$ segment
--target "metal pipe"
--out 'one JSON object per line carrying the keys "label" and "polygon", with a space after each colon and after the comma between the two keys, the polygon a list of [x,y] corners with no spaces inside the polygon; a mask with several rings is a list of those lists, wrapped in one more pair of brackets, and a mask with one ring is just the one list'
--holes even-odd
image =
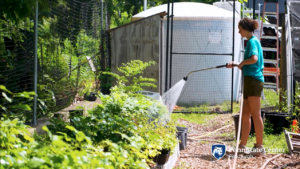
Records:
{"label": "metal pipe", "polygon": [[147,9],[147,0],[144,0],[144,11],[148,10]]}
{"label": "metal pipe", "polygon": [[170,8],[169,10],[170,6],[170,0],[168,0],[167,3],[167,28],[166,43],[166,65],[165,80],[165,91],[169,90],[168,89],[168,84],[167,86],[168,82],[167,84],[168,80],[168,57],[169,49],[168,51],[169,47],[169,16]]}
{"label": "metal pipe", "polygon": [[[232,57],[232,61],[234,61],[235,44],[235,0],[233,0],[233,42],[232,55],[233,53]],[[234,75],[234,71],[232,68],[232,74],[231,89],[231,111],[233,114],[233,83]]]}
{"label": "metal pipe", "polygon": [[255,6],[256,0],[253,0],[253,19],[255,19]]}
{"label": "metal pipe", "polygon": [[32,121],[33,125],[37,125],[37,107],[37,70],[38,72],[37,67],[37,52],[38,36],[38,1],[36,1],[36,6],[34,22],[34,91],[36,95],[34,96],[33,111],[33,117]]}
{"label": "metal pipe", "polygon": [[[232,51],[233,55],[232,56],[232,61],[234,61],[234,51],[235,43],[234,45],[235,41],[235,0],[233,0],[233,46]],[[231,94],[231,111],[233,114],[233,83],[234,71],[232,68],[232,73]],[[239,143],[240,128],[241,126],[242,110],[240,110],[241,112],[239,120],[239,126],[237,140]],[[234,157],[233,169],[235,169],[235,166],[237,158],[237,150]],[[239,106],[242,108],[242,105]],[[243,94],[242,92],[242,96],[243,98]],[[243,79],[243,76],[242,77]],[[243,86],[242,87],[243,89]],[[243,103],[243,100],[242,101]]]}
{"label": "metal pipe", "polygon": [[36,122],[36,116],[37,100],[36,96],[37,96],[37,64],[37,50],[38,32],[38,9],[39,11],[38,1],[36,1],[35,13],[34,22],[34,77],[33,88],[35,95],[34,94],[33,107],[33,112],[32,123],[33,125],[37,125]]}
{"label": "metal pipe", "polygon": [[174,13],[173,15],[174,7],[174,0],[172,0],[172,4],[171,19],[171,31],[170,44],[171,42],[170,47],[170,69],[169,84],[169,88],[171,88],[172,71],[172,57],[173,41],[173,21]]}
{"label": "metal pipe", "polygon": [[[101,67],[101,71],[105,71],[104,66],[104,57],[105,59],[104,52],[104,46],[103,48],[104,44],[104,33],[103,24],[104,26],[103,17],[104,19],[103,14],[103,8],[104,10],[103,6],[103,2],[104,4],[103,0],[101,0],[101,41],[100,39],[101,46],[100,51],[101,49],[100,53],[101,51],[101,55],[100,59],[101,57],[100,63]],[[101,74],[102,76],[102,73]]]}
{"label": "metal pipe", "polygon": [[[294,91],[293,86],[294,88],[293,81],[293,71],[292,54],[292,49],[291,32],[291,28],[292,30],[291,26],[290,21],[291,23],[290,18],[290,6],[291,2],[288,2],[287,9],[287,15],[288,25],[288,29],[286,30],[289,30],[288,33],[289,34],[288,39],[288,43],[290,47],[289,48],[289,55],[290,69],[291,85],[291,91],[290,95],[291,94],[290,98],[291,100],[290,104],[294,104]],[[293,111],[293,106],[291,106],[291,114]]]}
{"label": "metal pipe", "polygon": [[193,55],[234,55],[231,53],[206,53],[204,52],[200,53],[186,52],[172,52],[172,54],[178,54]]}

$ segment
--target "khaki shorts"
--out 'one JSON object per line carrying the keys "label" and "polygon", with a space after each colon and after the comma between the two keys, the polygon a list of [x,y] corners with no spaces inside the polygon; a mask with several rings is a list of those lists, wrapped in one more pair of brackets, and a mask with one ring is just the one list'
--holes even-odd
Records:
{"label": "khaki shorts", "polygon": [[261,95],[263,88],[264,83],[254,78],[249,76],[245,76],[244,79],[244,92],[243,90],[244,99],[246,99],[250,96],[254,96],[261,97]]}

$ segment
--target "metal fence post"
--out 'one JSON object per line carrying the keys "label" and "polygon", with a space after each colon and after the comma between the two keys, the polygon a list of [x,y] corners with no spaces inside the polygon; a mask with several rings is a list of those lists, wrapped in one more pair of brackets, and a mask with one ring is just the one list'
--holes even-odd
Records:
{"label": "metal fence post", "polygon": [[37,61],[37,52],[38,36],[38,1],[36,1],[35,15],[34,22],[34,91],[36,95],[34,96],[33,111],[33,117],[32,121],[33,125],[37,125],[37,93]]}

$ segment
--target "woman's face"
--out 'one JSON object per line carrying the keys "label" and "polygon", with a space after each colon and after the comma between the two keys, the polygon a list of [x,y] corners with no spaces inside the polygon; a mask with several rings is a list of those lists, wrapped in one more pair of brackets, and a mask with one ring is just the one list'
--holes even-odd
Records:
{"label": "woman's face", "polygon": [[239,32],[240,33],[242,37],[246,37],[247,31],[245,30],[240,26],[238,26]]}

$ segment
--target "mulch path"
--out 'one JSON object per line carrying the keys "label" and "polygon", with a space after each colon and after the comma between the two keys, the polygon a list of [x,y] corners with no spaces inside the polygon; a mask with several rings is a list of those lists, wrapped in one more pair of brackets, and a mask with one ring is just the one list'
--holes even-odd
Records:
{"label": "mulch path", "polygon": [[[195,124],[182,119],[178,119],[178,123],[186,125],[189,129],[187,144],[187,146],[184,150],[180,151],[180,157],[176,163],[175,169],[208,169],[212,168],[221,169],[221,168],[230,169],[229,164],[229,158],[230,158],[231,168],[233,164],[233,156],[229,157],[230,156],[226,155],[218,161],[212,154],[211,151],[211,145],[220,143],[212,141],[215,140],[220,141],[224,143],[228,146],[235,147],[235,131],[231,114],[220,114],[208,124],[204,125]],[[267,164],[266,168],[281,168],[300,169],[300,154],[295,154],[291,155],[283,154]],[[248,168],[259,169],[268,159],[273,157],[278,154],[268,154],[262,157],[240,156],[237,158],[236,167],[238,169],[244,169]],[[196,137],[216,130],[220,128],[229,125],[230,123],[231,125],[210,135],[200,138],[202,140],[193,140],[188,138]],[[234,133],[232,134],[225,134],[227,133]]]}

